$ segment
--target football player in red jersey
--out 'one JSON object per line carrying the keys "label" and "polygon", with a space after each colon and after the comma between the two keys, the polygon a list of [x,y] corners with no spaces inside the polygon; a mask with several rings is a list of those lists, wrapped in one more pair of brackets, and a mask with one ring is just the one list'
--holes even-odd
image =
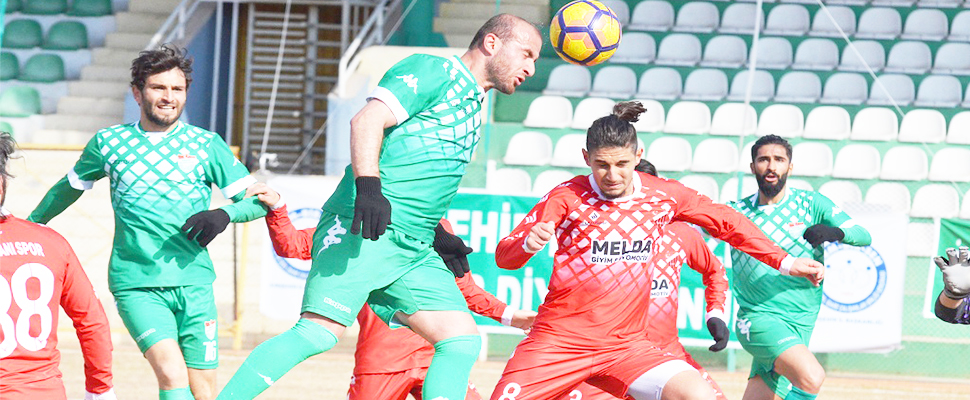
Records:
{"label": "football player in red jersey", "polygon": [[676,182],[633,171],[644,150],[638,149],[636,132],[631,123],[645,110],[638,102],[618,103],[612,115],[596,120],[588,130],[583,156],[593,173],[568,180],[545,195],[508,237],[500,241],[495,255],[499,268],[518,269],[551,240],[558,240],[548,292],[529,335],[518,345],[490,399],[495,400],[559,399],[584,381],[620,398],[647,399],[714,399],[714,391],[693,366],[654,345],[643,335],[647,325],[653,253],[663,251],[663,228],[675,219],[697,224],[715,236],[789,275],[804,276],[817,285],[824,275],[823,266],[814,260],[793,258],[763,235],[746,217]]}
{"label": "football player in red jersey", "polygon": [[60,356],[57,346],[58,307],[62,307],[74,323],[84,358],[86,400],[115,400],[112,387],[111,358],[112,345],[107,317],[95,293],[72,248],[63,237],[50,228],[15,217],[2,208],[10,176],[7,170],[7,162],[17,146],[8,132],[0,132],[0,306],[6,313],[0,317],[0,398],[14,400],[50,400],[67,399],[59,368]]}

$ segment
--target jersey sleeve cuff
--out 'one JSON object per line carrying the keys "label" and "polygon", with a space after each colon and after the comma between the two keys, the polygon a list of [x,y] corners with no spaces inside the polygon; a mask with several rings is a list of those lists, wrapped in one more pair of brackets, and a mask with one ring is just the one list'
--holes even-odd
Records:
{"label": "jersey sleeve cuff", "polygon": [[73,168],[68,171],[68,175],[67,175],[70,186],[75,189],[84,191],[89,190],[93,188],[94,181],[82,180]]}
{"label": "jersey sleeve cuff", "polygon": [[394,116],[398,125],[410,118],[410,115],[397,98],[391,91],[378,85],[368,97],[368,100],[372,99],[376,99],[382,102],[390,109]]}
{"label": "jersey sleeve cuff", "polygon": [[534,251],[530,249],[527,245],[528,241],[528,237],[527,237],[523,239],[522,244],[522,250],[529,254],[534,254],[538,253],[539,250]]}
{"label": "jersey sleeve cuff", "polygon": [[230,199],[237,194],[246,190],[250,186],[258,182],[256,180],[252,175],[247,175],[221,189],[222,194],[228,199]]}
{"label": "jersey sleeve cuff", "polygon": [[511,326],[514,313],[519,310],[511,306],[507,306],[503,312],[501,319],[501,324],[507,326]]}
{"label": "jersey sleeve cuff", "polygon": [[782,275],[787,276],[791,275],[790,271],[795,261],[795,258],[789,254],[783,259],[780,266],[778,270],[780,271]]}
{"label": "jersey sleeve cuff", "polygon": [[705,323],[708,321],[712,318],[718,318],[722,320],[722,321],[726,321],[725,314],[723,310],[717,309],[713,309],[715,310],[708,311],[706,314],[705,319]]}
{"label": "jersey sleeve cuff", "polygon": [[274,204],[270,206],[269,205],[270,210],[274,210],[274,211],[286,206],[285,200],[284,199],[282,195],[280,195],[280,197],[278,201]]}

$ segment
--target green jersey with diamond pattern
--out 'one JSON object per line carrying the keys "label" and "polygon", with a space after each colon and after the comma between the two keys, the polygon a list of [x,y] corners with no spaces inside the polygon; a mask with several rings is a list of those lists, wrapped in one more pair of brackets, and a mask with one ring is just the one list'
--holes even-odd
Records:
{"label": "green jersey with diamond pattern", "polygon": [[[729,204],[756,224],[769,238],[794,257],[811,258],[824,263],[822,247],[814,248],[802,237],[806,229],[819,223],[843,229],[845,236],[842,242],[849,245],[864,246],[872,242],[868,232],[856,223],[829,199],[817,192],[787,188],[787,195],[780,203],[772,205],[758,205],[758,194]],[[813,322],[819,310],[822,297],[822,289],[811,284],[807,279],[781,275],[779,271],[768,266],[740,251],[732,248],[732,288],[742,311],[766,311],[798,319],[811,316]]]}
{"label": "green jersey with diamond pattern", "polygon": [[179,122],[169,133],[146,132],[136,123],[115,126],[101,130],[88,142],[74,168],[50,190],[28,219],[45,224],[72,203],[98,179],[109,176],[111,201],[115,217],[114,241],[109,267],[109,287],[112,292],[134,288],[211,284],[216,276],[207,250],[188,238],[180,229],[190,215],[209,209],[212,184],[218,186],[226,197],[238,201],[244,197],[245,191],[255,180],[233,154],[222,138],[213,132]]}
{"label": "green jersey with diamond pattern", "polygon": [[[385,131],[380,154],[379,167],[383,194],[391,204],[391,224],[389,228],[430,243],[433,236],[433,230],[452,200],[479,138],[480,114],[484,92],[468,69],[457,56],[449,58],[418,54],[406,58],[395,65],[384,75],[378,86],[369,98],[381,101],[391,110],[397,121],[397,125]],[[352,216],[354,211],[355,187],[352,167],[348,166],[335,192],[324,206],[325,210],[344,216]]]}

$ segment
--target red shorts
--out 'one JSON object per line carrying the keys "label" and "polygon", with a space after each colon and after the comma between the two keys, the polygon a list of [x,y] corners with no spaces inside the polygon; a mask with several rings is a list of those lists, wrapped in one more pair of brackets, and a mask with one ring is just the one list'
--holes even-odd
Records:
{"label": "red shorts", "polygon": [[[674,341],[661,349],[683,360],[698,370],[702,377],[709,382],[714,389],[718,400],[726,400],[726,397],[719,386],[713,379],[707,371],[696,362],[678,341]],[[619,398],[612,395],[598,388],[587,383],[583,383],[578,387],[570,392],[563,400],[615,400]]]}
{"label": "red shorts", "polygon": [[31,382],[26,384],[4,385],[0,385],[0,399],[7,400],[33,400],[37,399],[52,400],[62,400],[66,399],[66,393],[62,379],[58,376],[54,376],[40,381]]}
{"label": "red shorts", "polygon": [[639,377],[660,364],[679,359],[644,340],[635,340],[621,346],[598,349],[575,349],[565,348],[537,341],[527,337],[516,348],[492,394],[491,400],[512,400],[557,399],[568,394],[580,383],[586,382],[617,397],[623,398],[631,384]]}
{"label": "red shorts", "polygon": [[[421,399],[424,380],[427,372],[427,368],[417,368],[395,373],[381,374],[359,374],[352,377],[347,400],[372,400],[376,399],[403,400],[410,394],[415,399]],[[483,400],[473,385],[469,382],[466,400]]]}

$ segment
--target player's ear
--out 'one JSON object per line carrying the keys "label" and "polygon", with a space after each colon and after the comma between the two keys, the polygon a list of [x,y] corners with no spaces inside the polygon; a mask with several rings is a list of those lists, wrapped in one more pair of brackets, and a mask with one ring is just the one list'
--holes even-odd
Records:
{"label": "player's ear", "polygon": [[493,33],[489,33],[485,35],[483,42],[483,51],[488,55],[492,55],[496,54],[503,44],[501,39],[497,35]]}
{"label": "player's ear", "polygon": [[587,150],[585,149],[581,149],[583,156],[584,159],[586,164],[591,167],[590,159],[589,158],[589,154]]}
{"label": "player's ear", "polygon": [[134,99],[139,106],[141,106],[141,98],[142,100],[141,92],[136,86],[132,85],[131,88]]}
{"label": "player's ear", "polygon": [[757,175],[755,168],[755,163],[753,162],[752,161],[749,165],[750,170],[752,174]]}

